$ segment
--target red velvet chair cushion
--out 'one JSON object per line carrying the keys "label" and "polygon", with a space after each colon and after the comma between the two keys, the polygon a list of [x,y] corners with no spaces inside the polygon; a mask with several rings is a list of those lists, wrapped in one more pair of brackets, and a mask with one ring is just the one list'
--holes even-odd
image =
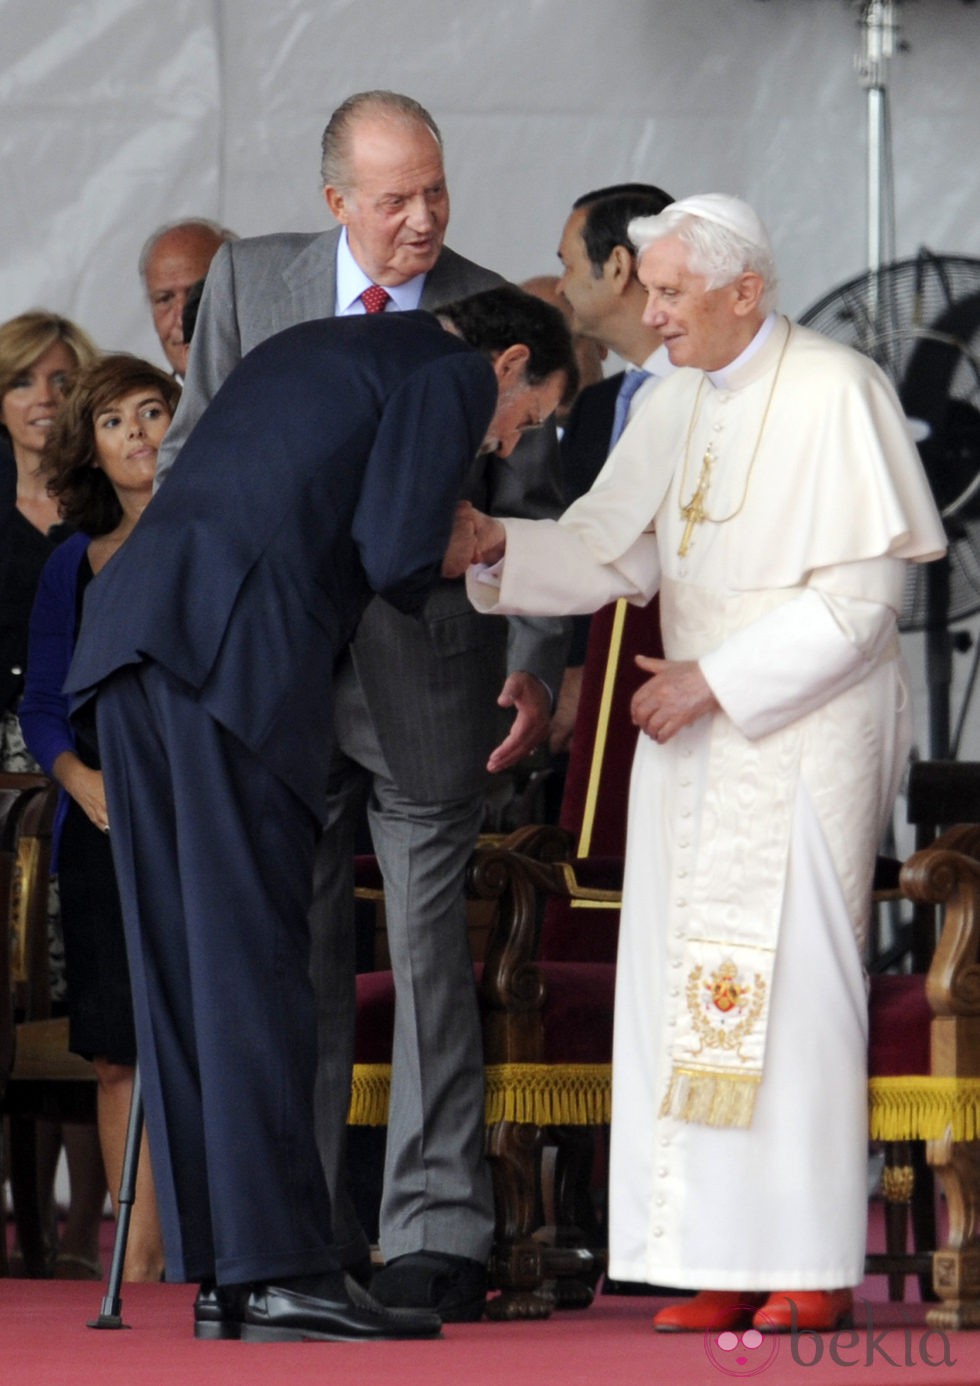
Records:
{"label": "red velvet chair cushion", "polygon": [[[607,694],[607,674],[617,626],[617,607],[613,604],[592,615],[577,719],[566,776],[559,821],[574,837],[576,855],[581,859],[618,862],[620,874],[625,847],[629,779],[637,732],[630,719],[630,702],[634,692],[648,676],[635,665],[635,654],[663,655],[659,623],[659,603],[657,597],[646,607],[627,606],[619,637],[611,696],[604,726],[598,724]],[[542,923],[539,957],[559,960],[613,962],[615,958],[618,911],[575,906],[560,898],[547,901]],[[586,803],[592,803],[591,819],[585,823]],[[596,741],[601,735],[601,749],[596,766]],[[609,887],[621,887],[621,875]]]}
{"label": "red velvet chair cushion", "polygon": [[576,849],[581,856],[600,854],[623,857],[626,835],[627,790],[637,732],[630,719],[630,702],[636,689],[648,676],[635,665],[635,654],[663,656],[659,622],[659,602],[656,597],[647,607],[626,606],[621,632],[607,721],[601,730],[603,738],[598,781],[593,787],[595,810],[584,841],[580,835],[593,776],[593,762],[601,709],[604,700],[611,645],[617,621],[617,606],[610,605],[592,615],[579,706],[560,813],[560,825],[577,836]]}
{"label": "red velvet chair cushion", "polygon": [[[544,1015],[544,1061],[551,1063],[610,1063],[615,969],[611,964],[545,962],[540,965],[548,988]],[[931,1015],[926,997],[924,976],[872,976],[869,1003],[869,1075],[878,1077],[928,1073],[930,1064],[929,1038]],[[391,971],[358,974],[357,981],[358,1002],[355,1059],[358,1063],[381,1064],[390,1063],[393,1037],[394,993]],[[475,967],[477,982],[482,970]]]}
{"label": "red velvet chair cushion", "polygon": [[611,1062],[615,966],[611,964],[546,961],[540,964],[548,991],[543,1016],[544,1040],[543,1062],[569,1064],[602,1064]]}
{"label": "red velvet chair cushion", "polygon": [[354,861],[354,881],[355,889],[367,889],[379,891],[383,889],[383,880],[377,858],[372,854],[356,855]]}
{"label": "red velvet chair cushion", "polygon": [[928,1074],[930,1070],[930,1025],[932,1016],[926,996],[925,976],[920,974],[896,976],[881,974],[871,976],[869,1003],[869,1039],[868,1066],[869,1076],[876,1077]]}
{"label": "red velvet chair cushion", "polygon": [[356,976],[357,997],[355,1047],[355,1064],[390,1064],[392,1055],[394,1011],[394,988],[392,971],[361,972]]}
{"label": "red velvet chair cushion", "polygon": [[[544,1013],[544,1063],[607,1063],[611,1062],[613,1000],[615,969],[612,965],[562,963],[543,963],[542,968],[547,989],[547,1000]],[[393,1042],[394,994],[393,976],[389,970],[359,974],[357,978],[357,1011],[355,1062],[365,1064],[390,1064]],[[478,965],[474,970],[478,983],[483,969]]]}

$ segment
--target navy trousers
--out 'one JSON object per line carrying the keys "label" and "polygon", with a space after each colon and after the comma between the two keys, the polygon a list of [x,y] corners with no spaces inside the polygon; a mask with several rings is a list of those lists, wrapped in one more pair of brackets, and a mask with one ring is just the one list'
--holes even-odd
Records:
{"label": "navy trousers", "polygon": [[106,781],[112,846],[125,922],[147,1128],[164,1236],[168,1280],[265,1281],[337,1269],[328,1194],[314,1136],[312,1103],[317,1053],[316,1014],[309,974],[308,908],[318,827],[310,810],[249,751],[208,714],[193,691],[151,662],[119,671],[100,688],[97,705],[98,732]]}

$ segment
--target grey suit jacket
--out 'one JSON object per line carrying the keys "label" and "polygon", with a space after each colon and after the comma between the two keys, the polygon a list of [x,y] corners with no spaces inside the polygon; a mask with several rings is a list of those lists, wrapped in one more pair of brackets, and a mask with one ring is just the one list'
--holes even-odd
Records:
{"label": "grey suit jacket", "polygon": [[[568,622],[543,618],[490,618],[474,613],[460,581],[438,583],[419,617],[407,616],[379,598],[369,604],[350,647],[357,674],[391,772],[405,795],[432,803],[475,794],[484,781],[486,758],[506,727],[495,700],[508,670],[527,670],[556,692],[561,679],[569,636]],[[283,233],[231,242],[221,247],[209,270],[193,338],[182,400],[159,454],[158,477],[163,477],[212,397],[242,356],[268,337],[297,323],[335,314],[338,227],[320,234]],[[524,439],[510,459],[477,458],[470,469],[463,494],[488,513],[536,518],[555,516],[562,510],[555,434],[551,429]],[[502,277],[469,261],[445,247],[426,279],[420,306],[431,311],[442,304],[503,282]]]}

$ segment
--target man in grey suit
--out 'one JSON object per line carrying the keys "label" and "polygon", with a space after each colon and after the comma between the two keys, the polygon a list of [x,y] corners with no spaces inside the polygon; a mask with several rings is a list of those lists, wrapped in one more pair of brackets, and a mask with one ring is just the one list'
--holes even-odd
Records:
{"label": "man in grey suit", "polygon": [[[371,602],[334,680],[335,753],[311,919],[321,1041],[316,1104],[317,1136],[334,1208],[335,1234],[345,1265],[364,1267],[369,1249],[346,1190],[343,1147],[354,1039],[353,843],[365,807],[385,884],[387,922],[397,996],[391,1096],[380,1228],[385,1267],[372,1280],[372,1290],[385,1304],[436,1308],[444,1319],[478,1318],[483,1310],[493,1223],[492,1191],[484,1156],[482,1047],[463,903],[463,874],[481,824],[488,773],[510,767],[547,735],[552,691],[560,681],[568,633],[564,622],[547,620],[486,622],[471,611],[460,581],[441,581],[418,617],[405,616],[382,602]],[[384,91],[351,96],[332,116],[323,136],[323,194],[340,227],[320,235],[285,234],[242,240],[221,248],[209,271],[194,335],[182,403],[160,454],[158,476],[163,475],[203,409],[239,358],[267,336],[308,318],[429,308],[502,282],[499,276],[460,257],[443,244],[449,210],[440,136],[431,116],[412,99]],[[463,492],[480,509],[538,519],[561,511],[553,434],[541,429],[508,459],[514,438],[474,463]],[[515,710],[512,727],[499,743],[501,707]]]}

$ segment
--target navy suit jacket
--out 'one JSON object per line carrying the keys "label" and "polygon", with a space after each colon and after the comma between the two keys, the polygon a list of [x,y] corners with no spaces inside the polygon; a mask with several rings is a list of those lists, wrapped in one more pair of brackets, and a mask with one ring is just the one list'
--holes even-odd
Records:
{"label": "navy suit jacket", "polygon": [[[418,620],[409,620],[384,601],[369,603],[350,647],[359,685],[393,779],[406,796],[419,802],[445,802],[483,793],[488,777],[485,766],[489,753],[505,733],[509,718],[495,702],[508,670],[528,670],[555,692],[565,665],[568,624],[559,618],[486,618],[473,610],[461,579],[436,583]],[[260,342],[296,323],[334,316],[339,226],[319,234],[282,233],[230,242],[220,248],[210,266],[195,330],[181,404],[160,450],[158,477],[179,451],[202,411],[239,360]],[[493,455],[475,459],[468,473],[462,493],[484,512],[538,519],[561,513],[555,436],[551,427],[524,438],[509,459]],[[444,247],[435,266],[426,277],[420,307],[432,311],[445,302],[503,283],[501,277]]]}
{"label": "navy suit jacket", "polygon": [[[608,458],[617,396],[624,373],[621,371],[582,390],[575,401],[561,439],[560,451],[564,505],[568,506],[589,490]],[[568,666],[582,666],[585,660],[590,622],[589,616],[572,617],[572,636],[567,657]]]}
{"label": "navy suit jacket", "polygon": [[319,814],[323,808],[329,755],[332,665],[373,592],[406,611],[417,610],[437,578],[466,469],[484,437],[498,398],[495,377],[487,360],[423,312],[312,321],[289,329],[255,347],[233,371],[202,416],[132,535],[91,584],[66,690],[78,699],[124,665],[151,658],[191,687],[215,718],[239,738]]}

